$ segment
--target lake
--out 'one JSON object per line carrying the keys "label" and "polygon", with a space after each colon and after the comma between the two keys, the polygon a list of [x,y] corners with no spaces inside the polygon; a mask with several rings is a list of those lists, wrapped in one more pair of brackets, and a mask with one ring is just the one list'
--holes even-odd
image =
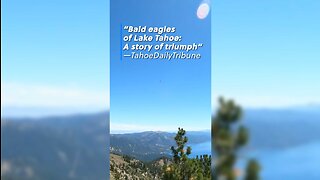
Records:
{"label": "lake", "polygon": [[[250,153],[250,157],[254,157],[258,160],[262,167],[261,175],[262,179],[281,180],[285,179],[296,180],[305,180],[303,179],[312,180],[320,180],[320,142],[314,142],[314,143],[302,145],[298,147],[280,150],[262,150],[249,152]],[[245,166],[245,160],[243,160],[248,158],[243,158],[237,163],[237,167],[243,169]]]}
{"label": "lake", "polygon": [[[260,174],[262,179],[271,180],[281,180],[285,179],[296,180],[320,180],[320,141],[317,142],[306,144],[296,147],[285,149],[264,149],[246,152],[246,153],[241,155],[239,160],[236,165],[236,168],[243,170],[249,157],[252,157],[257,159],[262,167],[261,173]],[[207,154],[211,154],[211,142],[204,142],[206,143],[194,144],[189,144],[192,148],[192,152],[191,157],[195,157],[197,155]]]}
{"label": "lake", "polygon": [[207,154],[211,155],[211,141],[206,142],[197,144],[191,144],[187,146],[191,146],[192,150],[191,157],[196,157],[196,155],[202,155]]}

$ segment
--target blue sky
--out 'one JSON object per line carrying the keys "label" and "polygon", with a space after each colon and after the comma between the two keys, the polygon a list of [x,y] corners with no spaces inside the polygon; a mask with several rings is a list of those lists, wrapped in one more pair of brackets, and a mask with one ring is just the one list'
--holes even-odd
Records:
{"label": "blue sky", "polygon": [[[185,2],[168,0],[164,1],[132,1],[120,0],[111,2],[111,46],[111,96],[110,107],[111,131],[120,130],[132,131],[150,130],[175,131],[179,126],[191,130],[197,130],[210,129],[211,119],[211,96],[210,85],[211,79],[210,62],[210,37],[211,33],[210,28],[210,16],[205,19],[201,20],[197,17],[197,10],[201,1],[189,1]],[[169,26],[176,27],[176,35],[182,35],[182,44],[191,43],[202,43],[205,45],[196,53],[202,53],[202,58],[199,60],[174,60],[170,61],[164,60],[131,60],[128,58],[120,58],[120,34],[119,30],[121,25],[163,26]]]}
{"label": "blue sky", "polygon": [[[29,114],[20,110],[39,108],[49,109],[58,114],[67,109],[66,113],[96,111],[107,108],[109,89],[109,3],[104,1],[39,1],[6,0],[2,2],[1,17],[1,86],[2,108],[17,108],[22,114]],[[320,55],[320,22],[320,2],[316,0],[287,0],[281,1],[273,0],[263,1],[243,0],[239,1],[221,0],[212,2],[212,97],[214,102],[218,95],[235,98],[241,104],[248,107],[283,107],[316,103],[320,103],[319,63]],[[39,115],[41,111],[36,111],[31,115]]]}
{"label": "blue sky", "polygon": [[[108,108],[109,90],[109,4],[107,1],[95,1],[93,2],[77,0],[64,1],[60,0],[54,1],[47,1],[33,0],[28,2],[20,0],[7,0],[1,2],[2,6],[1,16],[2,20],[1,37],[1,83],[4,89],[1,93],[3,109],[11,115],[23,114],[30,115],[45,115],[47,111],[53,114],[83,112],[104,110]],[[25,109],[29,110],[27,113]]]}
{"label": "blue sky", "polygon": [[248,107],[270,107],[274,108],[301,105],[306,105],[312,103],[320,103],[320,85],[319,81],[320,77],[320,10],[320,1],[314,0],[289,0],[283,1],[271,0],[265,1],[243,0],[238,1],[224,0],[222,1],[218,0],[213,2],[212,35],[212,90],[213,94],[212,98],[222,95],[234,98],[242,105]]}

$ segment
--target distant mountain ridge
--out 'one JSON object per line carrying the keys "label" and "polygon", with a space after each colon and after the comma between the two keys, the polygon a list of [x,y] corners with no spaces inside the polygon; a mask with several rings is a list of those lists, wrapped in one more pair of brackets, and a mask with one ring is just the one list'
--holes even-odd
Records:
{"label": "distant mountain ridge", "polygon": [[[109,160],[109,150],[108,145],[111,140],[111,148],[124,154],[128,153],[145,160],[152,160],[162,154],[170,154],[169,148],[174,143],[171,139],[175,133],[157,132],[149,132],[125,134],[114,134],[109,137],[109,112],[103,112],[92,114],[82,114],[66,116],[60,116],[40,118],[10,118],[1,120],[1,167],[2,179],[9,179],[53,179],[106,179],[108,174],[107,171]],[[310,111],[302,110],[297,111],[293,109],[277,110],[255,110],[251,109],[245,111],[244,117],[242,123],[249,128],[250,134],[250,144],[246,147],[250,149],[273,148],[278,149],[289,148],[320,140],[320,111],[314,110]],[[204,142],[211,138],[210,131],[200,132],[192,132],[187,130],[187,134],[190,144],[195,144]],[[128,148],[129,145],[136,147],[134,152]],[[152,152],[149,154],[142,154],[146,152]]]}
{"label": "distant mountain ridge", "polygon": [[251,139],[249,143],[249,148],[266,148],[279,149],[295,147],[300,145],[314,142],[320,140],[320,110],[312,109],[301,109],[297,110],[293,109],[275,110],[270,109],[256,110],[250,110],[245,111],[244,117],[242,121],[244,125],[248,127],[250,131],[250,135]]}
{"label": "distant mountain ridge", "polygon": [[129,155],[140,160],[150,161],[162,156],[169,156],[170,152],[170,148],[174,143],[174,133],[158,132],[153,132],[149,131],[147,132],[136,133],[120,134],[110,134],[110,152],[125,155]]}
{"label": "distant mountain ridge", "polygon": [[[174,137],[176,133],[147,131],[145,132],[136,133],[118,134],[110,134],[110,151],[113,153],[125,155],[129,155],[137,159],[144,161],[151,161],[158,158],[165,156],[170,157],[171,153],[170,147],[175,145]],[[211,141],[211,134],[208,130],[204,132],[200,131],[198,132],[187,132],[188,139],[188,144],[196,144]]]}
{"label": "distant mountain ridge", "polygon": [[78,115],[62,117],[48,117],[35,120],[30,118],[24,118],[4,120],[1,121],[1,169],[2,179],[30,179],[34,180],[41,179],[51,180],[62,179],[77,179],[81,180],[94,179],[107,179],[106,169],[109,162],[107,154],[108,150],[109,138],[107,138],[109,127],[109,112],[86,115]]}

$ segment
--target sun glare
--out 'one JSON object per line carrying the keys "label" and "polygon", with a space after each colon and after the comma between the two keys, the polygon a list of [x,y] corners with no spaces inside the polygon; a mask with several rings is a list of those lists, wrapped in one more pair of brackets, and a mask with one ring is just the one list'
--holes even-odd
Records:
{"label": "sun glare", "polygon": [[208,3],[201,3],[198,8],[197,11],[197,17],[200,19],[205,19],[209,13],[210,9],[210,7]]}

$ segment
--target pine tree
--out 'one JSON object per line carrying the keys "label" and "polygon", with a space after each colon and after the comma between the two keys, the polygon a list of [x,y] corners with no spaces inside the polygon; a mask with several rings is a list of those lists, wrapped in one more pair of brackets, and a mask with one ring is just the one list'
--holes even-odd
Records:
{"label": "pine tree", "polygon": [[[226,100],[223,98],[219,98],[219,107],[215,115],[212,119],[212,129],[213,149],[215,154],[214,171],[212,174],[212,179],[216,180],[221,177],[223,177],[228,180],[232,180],[236,179],[237,174],[235,172],[234,165],[236,161],[236,154],[239,149],[245,145],[248,141],[249,136],[247,128],[238,124],[242,116],[242,110],[240,106],[236,104],[233,100]],[[248,168],[251,172],[249,173],[251,178],[254,174],[258,176],[258,170],[253,173],[252,169],[256,169],[252,167]],[[250,180],[257,180],[255,179],[247,179]],[[249,165],[253,167],[253,164]]]}
{"label": "pine tree", "polygon": [[190,179],[199,180],[211,180],[211,173],[210,169],[211,165],[211,155],[202,155],[195,158],[188,158],[192,150],[190,146],[186,147],[186,143],[189,141],[186,135],[186,131],[182,128],[178,128],[178,131],[175,137],[176,146],[172,146],[171,149],[173,157],[173,161],[172,164],[164,165],[163,170],[163,179],[168,180],[192,180]]}
{"label": "pine tree", "polygon": [[258,180],[260,179],[259,176],[260,165],[259,164],[256,160],[253,159],[249,161],[247,166],[246,171],[245,180]]}

